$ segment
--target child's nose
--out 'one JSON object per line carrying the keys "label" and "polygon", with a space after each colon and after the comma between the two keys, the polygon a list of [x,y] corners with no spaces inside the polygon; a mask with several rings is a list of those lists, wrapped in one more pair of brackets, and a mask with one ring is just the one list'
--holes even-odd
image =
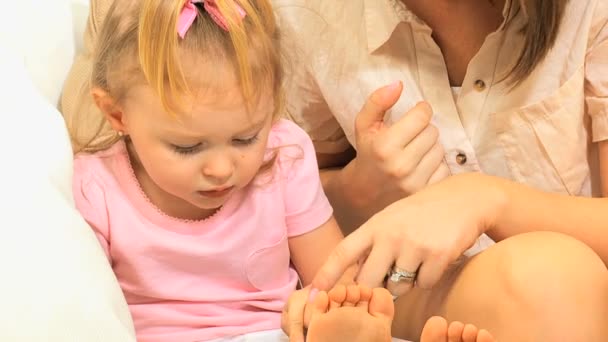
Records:
{"label": "child's nose", "polygon": [[233,173],[234,169],[232,161],[226,156],[220,153],[210,158],[203,168],[203,175],[207,178],[211,180],[214,184],[220,185],[226,183],[231,177]]}

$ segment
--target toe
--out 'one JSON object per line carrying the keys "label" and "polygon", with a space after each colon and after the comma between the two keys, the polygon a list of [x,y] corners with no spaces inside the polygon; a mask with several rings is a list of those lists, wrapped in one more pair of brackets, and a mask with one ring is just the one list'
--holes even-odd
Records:
{"label": "toe", "polygon": [[336,285],[335,287],[331,289],[328,293],[330,302],[330,305],[329,310],[330,310],[341,307],[346,299],[347,291],[345,286],[343,285]]}
{"label": "toe", "polygon": [[462,342],[463,340],[463,335],[464,327],[465,327],[463,323],[456,321],[451,323],[450,324],[448,330],[448,342]]}
{"label": "toe", "polygon": [[353,307],[360,301],[361,292],[359,286],[355,285],[348,285],[347,289],[346,290],[346,298],[342,306]]}
{"label": "toe", "polygon": [[391,293],[384,288],[374,288],[372,291],[372,295],[369,302],[369,312],[372,316],[385,318],[391,322],[394,316],[394,304]]}
{"label": "toe", "polygon": [[368,311],[369,305],[369,301],[371,300],[373,292],[371,288],[364,285],[359,285],[360,292],[360,296],[359,301],[356,306],[360,308],[362,308],[366,310],[364,311]]}
{"label": "toe", "polygon": [[447,332],[448,328],[447,321],[441,317],[436,316],[430,318],[426,323],[423,329],[421,336],[420,342],[447,342]]}
{"label": "toe", "polygon": [[494,342],[496,341],[493,337],[487,330],[481,329],[477,337],[477,341],[475,342]]}
{"label": "toe", "polygon": [[471,324],[467,324],[464,328],[463,335],[463,342],[476,342],[478,333],[478,328],[475,326]]}

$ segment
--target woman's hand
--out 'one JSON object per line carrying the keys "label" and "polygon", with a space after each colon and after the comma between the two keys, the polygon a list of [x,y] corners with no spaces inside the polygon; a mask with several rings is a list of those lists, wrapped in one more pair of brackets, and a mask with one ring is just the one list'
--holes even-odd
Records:
{"label": "woman's hand", "polygon": [[448,176],[449,171],[444,161],[444,150],[439,141],[439,132],[430,122],[433,114],[430,106],[424,102],[419,103],[391,126],[384,125],[385,112],[395,104],[402,92],[402,83],[397,83],[376,90],[369,98],[356,118],[355,129],[357,156],[344,170],[342,184],[344,189],[353,195],[351,197],[357,209],[368,213],[367,217],[390,204]]}
{"label": "woman's hand", "polygon": [[[340,243],[317,274],[312,283],[313,289],[326,290],[332,287],[349,266],[363,261],[357,279],[358,283],[372,287],[382,286],[387,273],[395,267],[402,271],[417,273],[415,284],[422,288],[430,288],[440,279],[446,268],[474,244],[480,235],[490,228],[507,201],[505,195],[484,178],[474,174],[465,174],[451,177],[439,183],[432,185],[409,197],[399,200],[374,216]],[[389,279],[386,287],[395,295],[402,295],[414,286],[412,279],[394,282]]]}

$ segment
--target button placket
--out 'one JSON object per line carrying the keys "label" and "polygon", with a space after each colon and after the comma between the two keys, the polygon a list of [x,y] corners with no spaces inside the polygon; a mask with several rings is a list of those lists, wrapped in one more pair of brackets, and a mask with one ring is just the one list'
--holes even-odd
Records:
{"label": "button placket", "polygon": [[[475,171],[480,171],[475,158],[475,153],[465,130],[456,105],[453,99],[446,67],[441,51],[428,32],[417,31],[415,41],[417,53],[418,70],[425,70],[419,74],[419,85],[424,98],[433,106],[434,114],[433,122],[440,131],[440,142],[448,152],[444,159],[452,174]],[[460,159],[466,163],[460,164],[454,159],[455,154],[466,151],[465,157]],[[472,85],[469,83],[469,90]]]}

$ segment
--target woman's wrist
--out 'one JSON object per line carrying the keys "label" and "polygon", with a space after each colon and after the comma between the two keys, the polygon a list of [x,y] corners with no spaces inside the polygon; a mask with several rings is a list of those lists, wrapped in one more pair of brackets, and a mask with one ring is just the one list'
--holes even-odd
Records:
{"label": "woman's wrist", "polygon": [[480,234],[486,233],[490,234],[505,227],[505,222],[509,221],[512,214],[512,205],[510,188],[513,184],[507,180],[496,177],[484,175],[481,175],[483,182],[477,182],[477,186],[483,186],[484,194],[480,200],[485,202],[486,208],[482,216],[482,220],[480,224]]}
{"label": "woman's wrist", "polygon": [[369,201],[365,195],[365,191],[361,189],[359,180],[356,179],[354,172],[354,161],[352,161],[341,169],[330,169],[325,171],[326,175],[323,180],[324,189],[331,201],[338,203],[343,207],[358,211],[363,210]]}
{"label": "woman's wrist", "polygon": [[321,170],[321,177],[326,195],[334,209],[334,215],[338,222],[344,234],[347,235],[353,231],[366,221],[370,216],[368,207],[369,199],[365,194],[365,190],[360,187],[352,171],[352,163],[341,169],[325,169]]}

